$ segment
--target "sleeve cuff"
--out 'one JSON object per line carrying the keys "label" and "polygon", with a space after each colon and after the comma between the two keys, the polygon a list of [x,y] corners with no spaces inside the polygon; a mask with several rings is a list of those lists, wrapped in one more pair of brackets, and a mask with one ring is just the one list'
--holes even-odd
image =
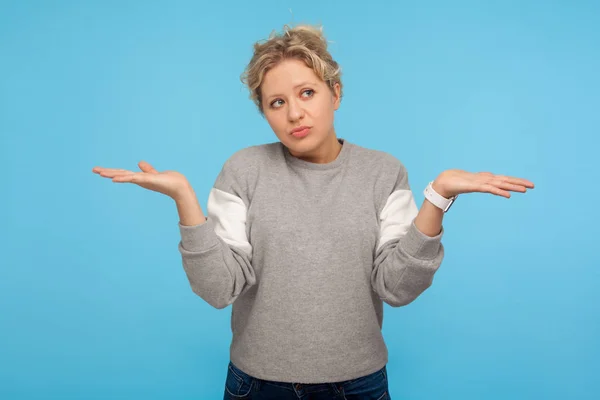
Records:
{"label": "sleeve cuff", "polygon": [[192,226],[186,226],[178,222],[181,238],[181,243],[183,248],[188,251],[195,252],[201,252],[209,249],[217,245],[219,241],[214,229],[214,224],[211,218],[207,218],[206,222]]}
{"label": "sleeve cuff", "polygon": [[402,248],[411,256],[418,259],[429,260],[435,258],[439,251],[444,230],[443,225],[439,234],[433,237],[426,235],[417,228],[413,220],[402,242]]}

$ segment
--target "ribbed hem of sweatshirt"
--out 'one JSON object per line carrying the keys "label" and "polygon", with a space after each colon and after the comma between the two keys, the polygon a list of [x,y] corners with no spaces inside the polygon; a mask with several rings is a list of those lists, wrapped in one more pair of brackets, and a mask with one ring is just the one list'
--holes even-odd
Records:
{"label": "ribbed hem of sweatshirt", "polygon": [[419,259],[427,260],[435,258],[437,256],[444,231],[443,227],[438,235],[432,237],[425,234],[417,228],[413,220],[407,232],[402,241],[402,246],[403,250],[413,257]]}
{"label": "ribbed hem of sweatshirt", "polygon": [[178,224],[180,231],[182,246],[185,250],[193,252],[201,252],[210,249],[218,244],[218,238],[215,232],[213,221],[209,218],[207,218],[206,222],[192,226],[184,226],[179,222]]}

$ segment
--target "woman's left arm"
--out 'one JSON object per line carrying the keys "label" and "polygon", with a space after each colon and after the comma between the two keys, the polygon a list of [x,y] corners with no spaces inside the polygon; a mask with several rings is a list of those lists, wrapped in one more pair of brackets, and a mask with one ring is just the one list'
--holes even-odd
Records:
{"label": "woman's left arm", "polygon": [[[489,193],[503,197],[510,198],[510,191],[524,193],[528,189],[534,188],[534,184],[530,181],[525,179],[494,174],[489,172],[483,172],[473,173],[462,170],[454,169],[442,172],[433,182],[432,186],[435,191],[443,197],[448,198],[461,194],[476,192]],[[425,199],[416,217],[414,222],[419,231],[430,237],[437,236],[441,231],[444,211]]]}
{"label": "woman's left arm", "polygon": [[[395,186],[381,214],[381,222],[380,243],[377,249],[371,274],[371,282],[373,289],[383,301],[394,307],[407,305],[415,299],[432,284],[434,275],[440,266],[444,255],[444,249],[441,243],[443,233],[442,222],[444,211],[426,199],[418,211],[409,187],[406,171],[401,169]],[[510,191],[525,192],[527,188],[533,188],[533,183],[527,180],[488,173],[471,173],[460,170],[447,170],[440,174],[432,184],[433,190],[445,198],[472,192],[484,192],[510,198]]]}

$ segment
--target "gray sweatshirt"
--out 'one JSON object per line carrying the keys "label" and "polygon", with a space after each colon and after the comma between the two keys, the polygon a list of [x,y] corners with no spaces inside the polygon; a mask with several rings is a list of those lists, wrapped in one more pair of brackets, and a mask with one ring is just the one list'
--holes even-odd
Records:
{"label": "gray sweatshirt", "polygon": [[281,142],[256,145],[235,152],[224,164],[209,195],[206,222],[195,226],[179,226],[181,237],[178,247],[192,291],[218,310],[232,304],[230,360],[247,374],[265,380],[302,383],[326,383],[353,379],[376,371],[388,363],[388,351],[382,335],[383,301],[394,308],[408,304],[430,286],[443,257],[442,232],[431,238],[415,228],[414,219],[418,212],[404,165],[389,153],[365,148],[338,137],[343,146],[335,161],[323,164],[312,163],[292,156]]}

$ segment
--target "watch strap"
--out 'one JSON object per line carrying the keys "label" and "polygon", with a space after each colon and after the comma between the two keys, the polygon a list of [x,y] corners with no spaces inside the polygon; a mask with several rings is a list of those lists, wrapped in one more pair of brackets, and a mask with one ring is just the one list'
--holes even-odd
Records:
{"label": "watch strap", "polygon": [[450,198],[446,198],[442,196],[434,190],[432,185],[434,181],[431,181],[427,186],[424,191],[425,198],[437,207],[441,209],[446,213],[459,195],[454,196]]}

